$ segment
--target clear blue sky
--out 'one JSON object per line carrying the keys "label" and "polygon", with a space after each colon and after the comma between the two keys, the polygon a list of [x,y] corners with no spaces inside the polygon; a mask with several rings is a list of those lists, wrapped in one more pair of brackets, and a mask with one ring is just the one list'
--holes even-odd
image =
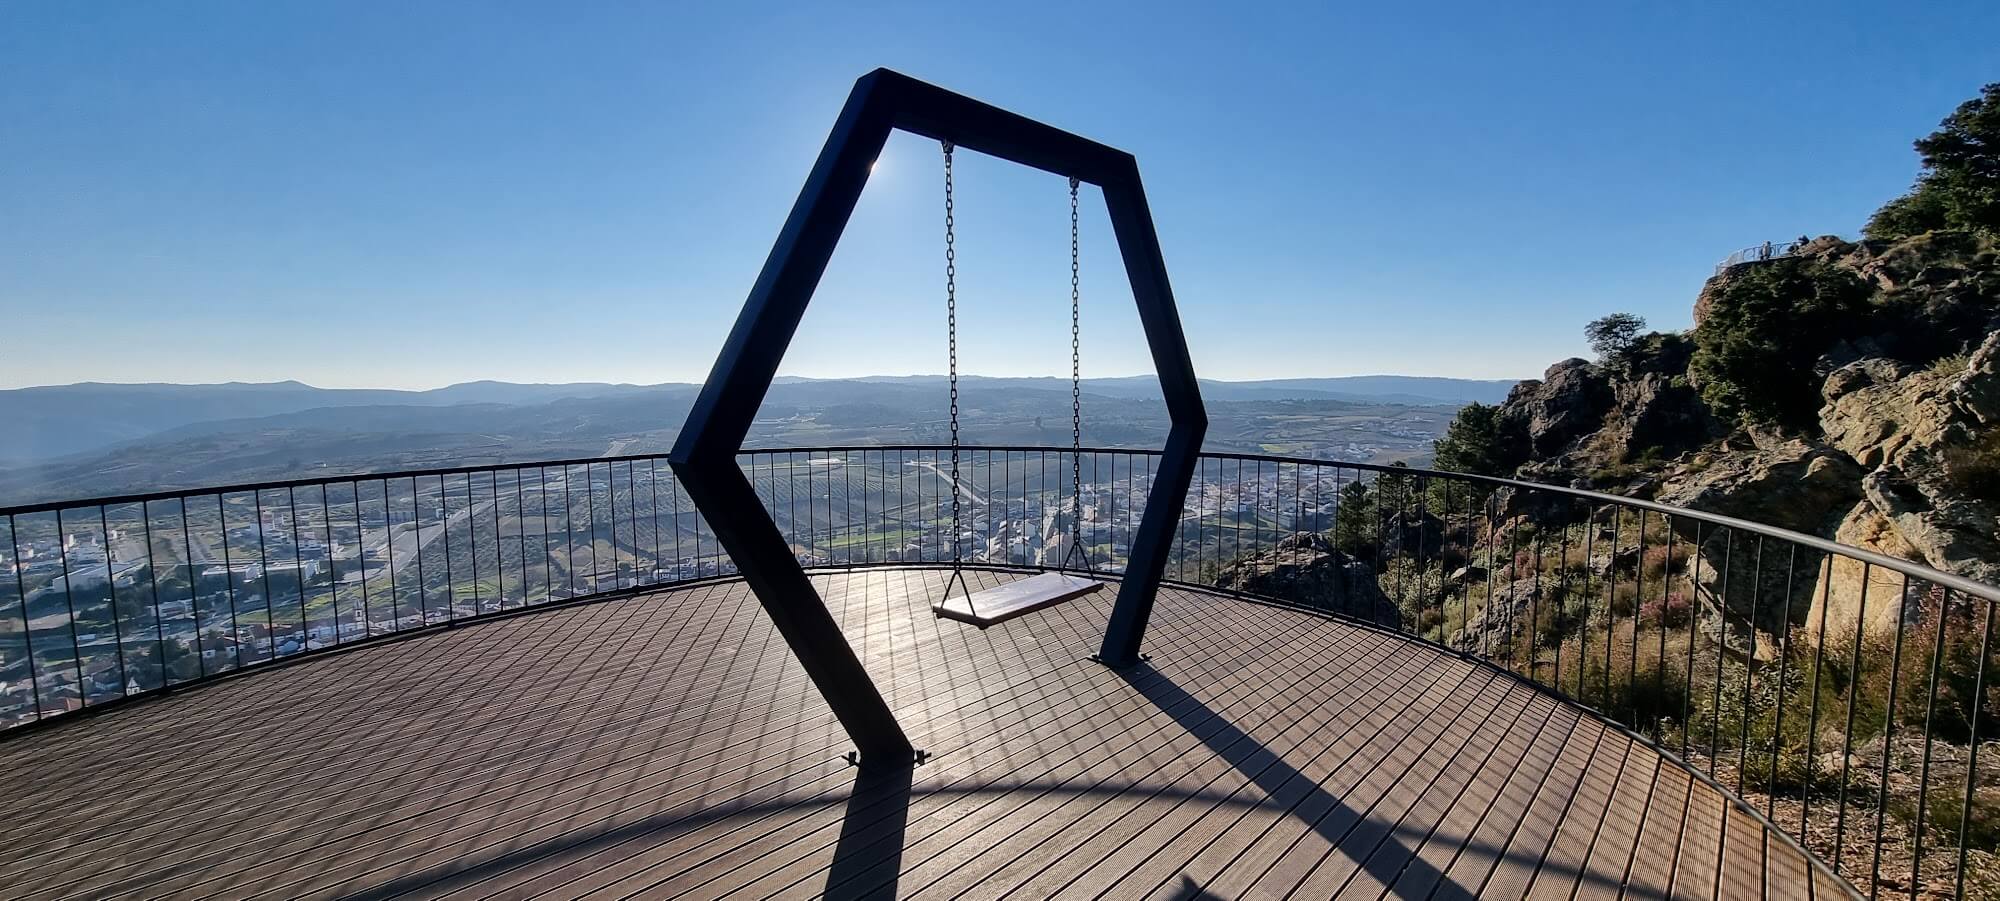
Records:
{"label": "clear blue sky", "polygon": [[[886,65],[1132,151],[1139,159],[1199,371],[1226,379],[1379,373],[1519,378],[1582,349],[1581,324],[1605,311],[1637,311],[1659,327],[1685,327],[1699,283],[1730,249],[1805,233],[1851,233],[1917,172],[1909,143],[2000,71],[2000,3],[1530,4],[1087,4],[1045,5],[656,4],[6,3],[0,19],[0,387],[80,381],[301,380],[327,386],[427,387],[471,379],[655,382],[703,377],[854,77]],[[904,136],[891,142],[784,369],[807,376],[943,370],[939,176],[936,145]],[[965,369],[995,375],[1066,373],[1066,191],[1059,179],[982,159],[963,160],[959,207]],[[1085,196],[1085,373],[1116,376],[1150,370],[1098,197]]]}

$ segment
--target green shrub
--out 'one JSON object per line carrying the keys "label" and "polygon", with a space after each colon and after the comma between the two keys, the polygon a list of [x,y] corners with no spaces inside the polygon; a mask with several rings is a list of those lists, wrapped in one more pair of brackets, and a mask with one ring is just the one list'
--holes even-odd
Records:
{"label": "green shrub", "polygon": [[1609,364],[1620,362],[1637,344],[1646,322],[1642,317],[1628,313],[1613,313],[1588,323],[1585,329],[1586,338],[1601,362]]}
{"label": "green shrub", "polygon": [[[1990,851],[2000,851],[2000,789],[1975,789],[1969,816],[1964,817],[1966,847]],[[1934,833],[1945,838],[1947,844],[1955,846],[1966,805],[1962,785],[1932,786],[1926,801],[1926,820]],[[1898,813],[1907,821],[1914,804],[1911,800]]]}
{"label": "green shrub", "polygon": [[1670,659],[1663,669],[1653,660],[1641,660],[1634,668],[1629,646],[1613,644],[1611,662],[1607,670],[1601,646],[1592,645],[1581,676],[1580,699],[1596,707],[1610,717],[1645,725],[1678,721],[1688,701],[1687,685],[1683,670]]}
{"label": "green shrub", "polygon": [[1474,402],[1462,407],[1448,426],[1445,434],[1433,443],[1436,466],[1442,470],[1494,476],[1509,476],[1529,457],[1529,446],[1525,425],[1513,417],[1504,416],[1499,407]]}
{"label": "green shrub", "polygon": [[1985,85],[1980,96],[1965,102],[1941,122],[1938,130],[1915,142],[1924,169],[1909,193],[1884,205],[1870,220],[1865,228],[1869,238],[1892,239],[1948,228],[2000,233],[2000,81]]}
{"label": "green shrub", "polygon": [[1741,267],[1716,284],[1703,320],[1694,331],[1696,346],[1689,370],[1699,384],[1702,398],[1722,418],[1807,429],[1816,428],[1821,379],[1813,373],[1813,364],[1836,340],[1868,333],[1872,329],[1871,288],[1854,274],[1818,260],[1800,258]]}
{"label": "green shrub", "polygon": [[1960,494],[2000,506],[2000,429],[1989,429],[1976,437],[1971,443],[1945,450],[1943,454],[1944,467],[1950,484]]}

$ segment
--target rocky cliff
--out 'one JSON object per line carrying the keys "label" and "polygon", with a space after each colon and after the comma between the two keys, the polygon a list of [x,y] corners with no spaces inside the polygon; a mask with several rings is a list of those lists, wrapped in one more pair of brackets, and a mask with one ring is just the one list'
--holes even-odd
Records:
{"label": "rocky cliff", "polygon": [[[1762,522],[1834,539],[1987,583],[2000,584],[2000,248],[1993,239],[1963,232],[1937,232],[1893,242],[1819,238],[1788,259],[1738,266],[1710,280],[1696,301],[1693,333],[1647,335],[1613,361],[1566,360],[1519,384],[1500,408],[1498,419],[1526,458],[1515,473],[1524,479],[1603,490]],[[1703,545],[1708,575],[1695,586],[1702,602],[1775,634],[1788,614],[1792,623],[1854,623],[1864,580],[1861,563],[1810,559],[1792,573],[1769,567],[1792,589],[1791,604],[1748,603],[1757,592],[1720,589],[1723,575],[1751,578],[1721,564],[1722,550]],[[1718,323],[1744,322],[1744,280],[1759,279],[1756,314],[1771,353],[1770,391],[1798,393],[1797,414],[1753,417],[1711,402],[1731,395],[1710,383],[1723,368],[1694,360],[1705,344],[1731,340]],[[1893,628],[1899,614],[1894,578],[1875,569],[1866,617],[1872,629]],[[1509,515],[1537,516],[1530,498],[1507,498]],[[1821,291],[1814,297],[1787,298],[1785,291]],[[1733,390],[1755,393],[1755,381]],[[1783,585],[1762,593],[1783,596]]]}

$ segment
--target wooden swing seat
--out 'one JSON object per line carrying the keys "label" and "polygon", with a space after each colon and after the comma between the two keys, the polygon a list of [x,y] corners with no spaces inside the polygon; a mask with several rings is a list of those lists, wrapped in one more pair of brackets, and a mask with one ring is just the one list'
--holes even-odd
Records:
{"label": "wooden swing seat", "polygon": [[1061,572],[1045,572],[968,595],[960,594],[933,606],[934,613],[939,617],[971,624],[984,629],[1030,613],[1076,599],[1104,587],[1105,583],[1087,577]]}

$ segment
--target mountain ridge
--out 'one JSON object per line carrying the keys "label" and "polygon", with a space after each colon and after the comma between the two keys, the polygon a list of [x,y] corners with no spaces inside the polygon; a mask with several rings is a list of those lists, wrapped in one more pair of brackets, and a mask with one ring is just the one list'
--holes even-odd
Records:
{"label": "mountain ridge", "polygon": [[[368,407],[447,408],[472,404],[528,408],[571,400],[661,398],[676,401],[700,388],[693,383],[667,382],[648,385],[598,382],[535,383],[477,380],[428,389],[322,388],[294,380],[269,382],[232,382],[197,384],[88,382],[0,390],[0,420],[12,424],[0,441],[0,465],[26,466],[101,452],[198,426],[318,411]],[[1202,380],[1203,396],[1212,401],[1311,400],[1393,405],[1434,406],[1500,401],[1514,381],[1415,376],[1371,375],[1246,381]],[[838,402],[832,394],[867,387],[913,392],[905,401],[920,401],[913,393],[944,381],[943,375],[909,375],[829,379],[782,377],[773,384],[814,396],[817,403]],[[1157,399],[1158,385],[1151,375],[1084,379],[1085,392],[1107,401]],[[1066,378],[963,376],[960,383],[970,391],[1067,391]]]}

